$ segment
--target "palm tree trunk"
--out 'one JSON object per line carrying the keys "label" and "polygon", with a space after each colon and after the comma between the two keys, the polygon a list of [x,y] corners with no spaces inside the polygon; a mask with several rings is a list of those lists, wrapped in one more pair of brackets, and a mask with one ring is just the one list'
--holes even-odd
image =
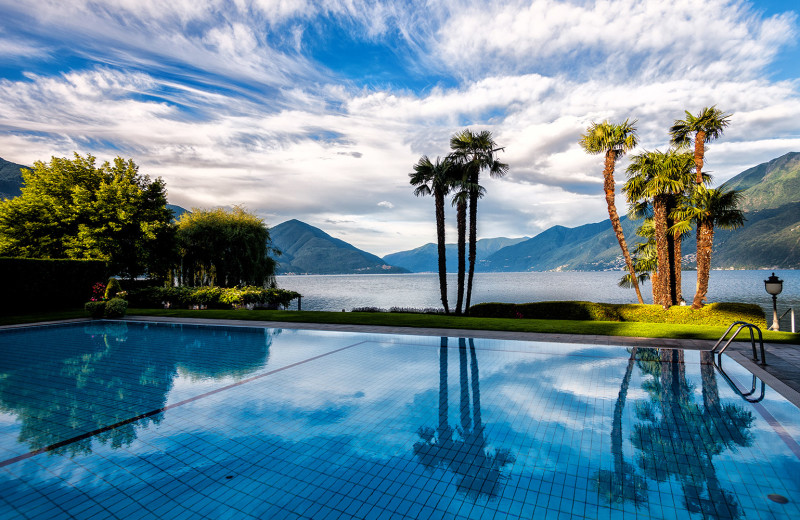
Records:
{"label": "palm tree trunk", "polygon": [[457,222],[458,244],[458,258],[457,301],[455,315],[462,315],[462,305],[464,297],[465,264],[466,216],[466,201],[457,201]]}
{"label": "palm tree trunk", "polygon": [[442,190],[437,188],[434,193],[437,233],[438,257],[438,265],[440,292],[442,302],[445,314],[449,314],[449,309],[447,293],[446,264],[445,224],[444,194]]}
{"label": "palm tree trunk", "polygon": [[697,224],[697,287],[692,306],[693,309],[699,309],[703,307],[707,292],[710,270],[714,231],[712,223],[702,221]]}
{"label": "palm tree trunk", "polygon": [[706,135],[706,132],[702,131],[697,131],[695,138],[694,160],[696,168],[696,182],[698,185],[703,184],[702,173],[702,168],[704,164],[704,147]]}
{"label": "palm tree trunk", "polygon": [[[671,305],[671,268],[669,260],[669,249],[667,227],[667,205],[664,196],[659,195],[653,198],[653,203],[655,235],[658,271],[659,298],[658,302],[666,311]],[[653,289],[655,292],[655,284]]]}
{"label": "palm tree trunk", "polygon": [[[683,299],[682,294],[682,237],[679,235],[673,235],[673,255],[674,261],[673,282],[675,286],[675,303],[677,304]],[[674,225],[674,222],[671,218],[668,222],[669,226]]]}
{"label": "palm tree trunk", "polygon": [[643,301],[638,283],[638,279],[629,253],[620,221],[615,204],[615,187],[613,175],[616,157],[614,150],[609,150],[606,154],[605,158],[604,179],[604,187],[610,220],[621,248],[626,265],[631,276],[631,280],[637,296],[638,303],[643,305]]}
{"label": "palm tree trunk", "polygon": [[[478,193],[474,189],[470,195],[469,218],[469,253],[468,255],[469,265],[464,313],[468,315],[471,302],[471,297],[476,257],[477,213]],[[478,181],[475,177],[475,186]]]}

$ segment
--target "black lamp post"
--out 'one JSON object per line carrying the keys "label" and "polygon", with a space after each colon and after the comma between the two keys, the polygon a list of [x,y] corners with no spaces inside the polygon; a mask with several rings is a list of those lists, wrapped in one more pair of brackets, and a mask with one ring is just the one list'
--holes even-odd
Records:
{"label": "black lamp post", "polygon": [[774,271],[771,276],[766,280],[764,280],[766,292],[772,296],[773,300],[773,323],[769,330],[779,331],[779,325],[777,311],[777,295],[781,293],[783,281],[776,277]]}

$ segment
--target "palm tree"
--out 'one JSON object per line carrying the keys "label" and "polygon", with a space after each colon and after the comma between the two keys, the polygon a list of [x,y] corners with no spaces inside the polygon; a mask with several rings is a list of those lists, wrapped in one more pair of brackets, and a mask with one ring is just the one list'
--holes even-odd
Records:
{"label": "palm tree", "polygon": [[441,300],[446,314],[449,314],[449,308],[447,294],[446,265],[445,222],[444,200],[451,188],[451,172],[452,162],[446,159],[442,162],[438,157],[434,163],[426,156],[422,156],[414,166],[414,172],[409,174],[411,184],[416,187],[414,192],[415,196],[433,195],[435,203],[435,213],[437,233],[438,261],[439,280]]}
{"label": "palm tree", "polygon": [[[454,192],[452,201],[452,205],[456,207],[456,216],[458,243],[457,298],[455,314],[461,316],[464,297],[466,262],[466,242],[467,210],[469,201],[474,193],[478,199],[484,195],[485,189],[481,186],[470,182],[467,168],[455,162],[451,167],[451,180]],[[468,309],[468,305],[463,308]]]}
{"label": "palm tree", "polygon": [[630,254],[628,250],[623,231],[615,204],[615,185],[613,176],[616,160],[636,146],[638,142],[635,125],[637,120],[630,122],[626,119],[622,124],[613,124],[607,121],[600,123],[592,123],[585,134],[581,136],[579,143],[588,154],[604,154],[605,158],[603,174],[604,178],[604,188],[609,215],[612,225],[621,248],[626,265],[631,277],[631,282],[635,290],[639,304],[644,304],[638,284],[637,277]]}
{"label": "palm tree", "polygon": [[675,120],[670,130],[672,144],[679,146],[688,146],[694,141],[694,159],[696,170],[696,181],[698,185],[703,184],[702,170],[704,162],[705,144],[720,137],[730,121],[731,114],[725,114],[714,106],[703,108],[697,117],[685,110],[686,120]]}
{"label": "palm tree", "polygon": [[688,232],[693,224],[696,224],[697,247],[697,288],[692,305],[692,309],[698,309],[702,307],[707,293],[714,233],[714,228],[728,229],[732,230],[742,226],[745,220],[744,214],[738,207],[741,197],[740,191],[728,189],[724,184],[716,189],[709,189],[702,185],[696,185],[689,205],[677,211],[675,216],[678,220],[674,227],[677,232]]}
{"label": "palm tree", "polygon": [[466,168],[467,179],[470,185],[469,196],[469,268],[466,297],[465,312],[467,312],[470,306],[476,256],[477,228],[477,202],[482,193],[479,184],[479,178],[481,171],[488,171],[491,177],[503,177],[508,171],[508,165],[499,161],[496,157],[496,152],[502,150],[493,139],[491,132],[485,130],[476,133],[467,129],[451,136],[450,145],[452,150],[450,157]]}
{"label": "palm tree", "polygon": [[[659,286],[658,282],[656,245],[654,235],[654,226],[652,216],[646,216],[642,214],[638,217],[634,217],[636,209],[629,212],[629,217],[635,219],[645,216],[644,220],[640,226],[636,229],[636,234],[646,240],[635,245],[633,253],[633,258],[634,268],[637,275],[638,283],[643,284],[651,280],[653,287],[653,303],[656,304],[660,300],[660,296],[657,292]],[[618,283],[619,287],[629,289],[633,288],[630,272],[621,277]],[[649,205],[645,204],[644,207],[649,209]]]}
{"label": "palm tree", "polygon": [[676,208],[678,197],[687,190],[692,178],[693,159],[691,153],[680,153],[674,150],[668,152],[646,151],[633,156],[627,169],[628,179],[623,189],[630,204],[645,200],[652,205],[658,276],[653,288],[655,301],[666,309],[678,303],[678,293],[676,283],[677,258],[675,258],[674,237],[667,231],[671,226],[670,215]]}

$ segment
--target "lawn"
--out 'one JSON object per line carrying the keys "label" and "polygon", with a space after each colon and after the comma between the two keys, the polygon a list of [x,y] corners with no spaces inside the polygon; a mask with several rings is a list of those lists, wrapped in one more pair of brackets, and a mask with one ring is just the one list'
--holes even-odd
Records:
{"label": "lawn", "polygon": [[[526,332],[662,338],[718,340],[727,328],[698,325],[600,321],[487,318],[463,317],[422,314],[301,311],[237,310],[129,309],[127,315],[193,318],[250,320],[301,323],[343,324],[400,327]],[[82,309],[56,312],[42,312],[22,315],[0,316],[0,325],[17,324],[80,318],[87,317]],[[764,331],[764,341],[775,343],[800,344],[800,335],[787,332]],[[739,338],[749,340],[749,335],[742,333]]]}

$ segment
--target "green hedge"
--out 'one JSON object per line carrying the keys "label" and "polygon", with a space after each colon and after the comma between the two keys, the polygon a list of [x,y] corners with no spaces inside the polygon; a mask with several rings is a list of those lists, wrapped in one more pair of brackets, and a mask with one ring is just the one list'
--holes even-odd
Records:
{"label": "green hedge", "polygon": [[517,318],[524,319],[548,319],[600,321],[639,322],[720,326],[727,326],[736,321],[744,321],[766,328],[766,321],[763,309],[756,304],[732,303],[711,303],[696,311],[689,306],[674,306],[666,311],[659,305],[613,304],[576,301],[552,301],[521,304],[499,303],[484,303],[469,307],[469,315],[475,317]]}
{"label": "green hedge", "polygon": [[6,258],[0,258],[0,284],[3,296],[0,300],[0,314],[15,314],[35,310],[59,310],[82,307],[91,295],[91,289],[94,283],[107,281],[109,274],[107,265],[104,261],[86,260]]}
{"label": "green hedge", "polygon": [[162,308],[166,302],[173,308],[184,308],[194,306],[204,306],[208,308],[226,309],[253,304],[264,304],[272,308],[287,307],[291,301],[301,296],[298,292],[272,288],[267,289],[253,286],[228,288],[212,287],[152,287],[130,291],[127,298],[132,307],[143,308]]}

